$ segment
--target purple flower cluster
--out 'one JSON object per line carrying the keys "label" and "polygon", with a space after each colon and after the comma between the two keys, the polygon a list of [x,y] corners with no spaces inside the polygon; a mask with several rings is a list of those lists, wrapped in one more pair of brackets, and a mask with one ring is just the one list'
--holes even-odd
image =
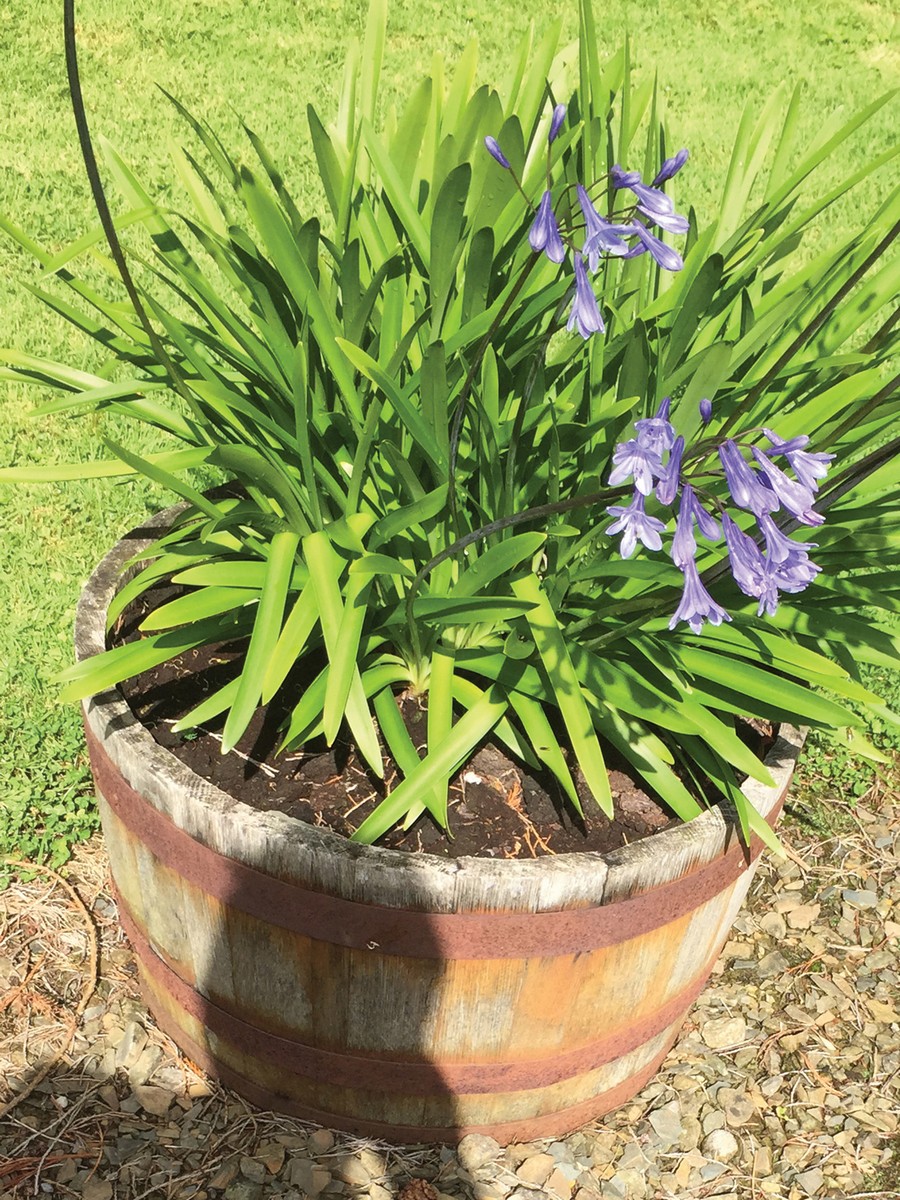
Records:
{"label": "purple flower cluster", "polygon": [[[602,256],[630,259],[647,252],[664,270],[679,271],[684,265],[681,255],[648,228],[648,224],[676,234],[685,234],[689,227],[687,218],[675,212],[672,200],[661,189],[661,185],[676,174],[688,159],[688,151],[683,149],[664,162],[651,184],[644,184],[639,172],[627,172],[616,164],[608,177],[613,190],[630,190],[634,197],[630,218],[623,223],[608,221],[599,214],[586,188],[578,183],[576,193],[584,224],[584,239],[580,249],[572,246],[575,277],[574,296],[567,329],[576,330],[585,339],[597,332],[604,332],[605,327],[585,263],[592,274],[598,272]],[[530,246],[537,253],[545,253],[552,263],[561,264],[566,256],[566,236],[560,228],[553,206],[552,192],[547,188],[539,201],[529,235]],[[549,146],[561,132],[566,113],[566,105],[558,104],[553,111],[548,137]],[[511,165],[495,138],[489,136],[483,139],[487,150],[500,166],[511,171]],[[630,246],[626,239],[635,239]]]}
{"label": "purple flower cluster", "polygon": [[[652,418],[635,421],[636,437],[615,447],[609,485],[617,486],[631,479],[635,490],[630,505],[607,508],[614,519],[604,532],[622,535],[620,553],[627,559],[640,541],[648,550],[660,550],[668,522],[647,513],[644,506],[651,494],[663,508],[671,508],[680,496],[670,555],[684,577],[684,595],[668,626],[671,630],[682,620],[697,634],[708,620],[713,626],[732,619],[707,591],[697,569],[695,528],[707,541],[715,542],[724,534],[730,572],[741,591],[759,600],[758,615],[775,613],[781,592],[797,593],[809,585],[821,569],[807,555],[814,545],[789,539],[772,517],[781,510],[799,522],[818,526],[825,519],[814,510],[815,495],[834,455],[809,452],[807,435],[784,440],[769,429],[762,430],[771,445],[766,449],[750,446],[751,462],[734,439],[725,439],[715,450],[731,499],[737,508],[751,513],[756,521],[756,538],[744,531],[720,503],[721,525],[702,503],[694,487],[683,477],[684,438],[677,435],[669,419],[670,401],[667,397]],[[709,400],[699,402],[704,426],[712,418]],[[794,478],[773,460],[784,458]]]}

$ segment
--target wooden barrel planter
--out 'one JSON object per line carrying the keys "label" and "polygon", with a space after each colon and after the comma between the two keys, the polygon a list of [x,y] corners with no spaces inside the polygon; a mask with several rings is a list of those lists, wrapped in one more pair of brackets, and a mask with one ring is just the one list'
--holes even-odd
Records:
{"label": "wooden barrel planter", "polygon": [[[146,1002],[159,1024],[196,1063],[260,1107],[277,1109],[332,1127],[403,1142],[455,1141],[470,1131],[488,1133],[502,1143],[563,1134],[623,1104],[653,1076],[708,977],[751,881],[760,843],[753,843],[749,868],[733,824],[718,810],[609,854],[581,853],[523,861],[440,858],[358,845],[279,813],[260,813],[201,779],[152,739],[114,689],[85,702],[86,729],[120,914],[137,959]],[[107,555],[86,586],[77,615],[76,638],[79,659],[105,649],[105,612],[122,579],[119,568],[159,530],[137,530]],[[768,821],[775,823],[803,738],[784,726],[767,759],[778,786],[745,785],[745,791]]]}

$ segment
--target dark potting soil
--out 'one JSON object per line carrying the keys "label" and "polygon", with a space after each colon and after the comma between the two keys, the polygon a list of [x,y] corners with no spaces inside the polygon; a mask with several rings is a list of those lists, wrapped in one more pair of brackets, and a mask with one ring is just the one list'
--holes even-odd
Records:
{"label": "dark potting soil", "polygon": [[[266,711],[258,711],[234,752],[221,754],[222,718],[190,733],[172,733],[176,722],[237,675],[247,640],[193,650],[119,685],[134,714],[158,742],[200,776],[260,811],[277,811],[346,836],[359,827],[401,777],[385,751],[385,780],[376,778],[350,742],[340,737],[330,748],[321,740],[297,752],[275,754],[290,706],[279,698],[291,690],[295,700],[303,691],[304,678],[292,676]],[[464,856],[519,858],[578,851],[609,851],[650,835],[678,821],[662,801],[648,793],[632,773],[629,764],[611,746],[603,746],[615,805],[612,820],[599,809],[579,772],[573,771],[584,814],[580,817],[549,772],[533,772],[488,739],[453,781],[449,790],[450,838],[426,812],[406,831],[396,827],[379,840],[378,845],[454,858]],[[110,646],[139,637],[138,625],[151,610],[178,593],[172,587],[158,587],[129,607],[111,634]],[[424,744],[426,713],[417,697],[403,696],[398,701],[415,746]],[[774,730],[757,722],[740,722],[737,730],[761,757],[774,739]]]}

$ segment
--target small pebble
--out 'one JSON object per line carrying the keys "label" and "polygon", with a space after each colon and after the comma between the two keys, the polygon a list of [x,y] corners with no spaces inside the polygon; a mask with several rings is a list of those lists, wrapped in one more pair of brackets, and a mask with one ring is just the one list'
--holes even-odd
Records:
{"label": "small pebble", "polygon": [[479,1134],[469,1134],[462,1139],[457,1148],[457,1157],[460,1164],[464,1169],[470,1172],[476,1171],[495,1159],[500,1153],[501,1149],[499,1144],[494,1138]]}
{"label": "small pebble", "polygon": [[701,1034],[706,1045],[712,1049],[717,1049],[733,1046],[745,1040],[746,1034],[746,1021],[741,1015],[710,1020],[701,1025]]}
{"label": "small pebble", "polygon": [[877,906],[879,899],[878,895],[874,892],[868,889],[864,890],[848,889],[842,891],[841,895],[844,902],[854,908],[861,909],[871,909]]}
{"label": "small pebble", "polygon": [[544,1184],[556,1166],[556,1160],[549,1154],[536,1154],[528,1158],[517,1168],[515,1173],[518,1178],[524,1182],[538,1186]]}
{"label": "small pebble", "polygon": [[703,1153],[709,1158],[721,1163],[729,1162],[739,1153],[740,1146],[735,1136],[728,1130],[724,1128],[718,1128],[709,1133],[705,1138],[701,1146]]}

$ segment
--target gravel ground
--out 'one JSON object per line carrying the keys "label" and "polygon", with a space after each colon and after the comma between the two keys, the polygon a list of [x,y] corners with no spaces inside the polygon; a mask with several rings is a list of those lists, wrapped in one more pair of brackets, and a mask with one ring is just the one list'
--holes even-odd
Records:
{"label": "gravel ground", "polygon": [[103,1200],[298,1200],[344,1196],[372,1200],[537,1200],[652,1200],[717,1197],[721,1200],[802,1200],[806,1197],[900,1199],[900,797],[868,796],[853,812],[835,804],[838,832],[823,836],[787,829],[788,860],[764,862],[715,972],[655,1081],[619,1112],[560,1141],[501,1147],[475,1134],[457,1148],[389,1147],[255,1110],[199,1075],[149,1019],[135,990],[132,957],[116,925],[100,841],[82,848],[63,879],[44,869],[0,894],[0,1200],[36,1195]]}

